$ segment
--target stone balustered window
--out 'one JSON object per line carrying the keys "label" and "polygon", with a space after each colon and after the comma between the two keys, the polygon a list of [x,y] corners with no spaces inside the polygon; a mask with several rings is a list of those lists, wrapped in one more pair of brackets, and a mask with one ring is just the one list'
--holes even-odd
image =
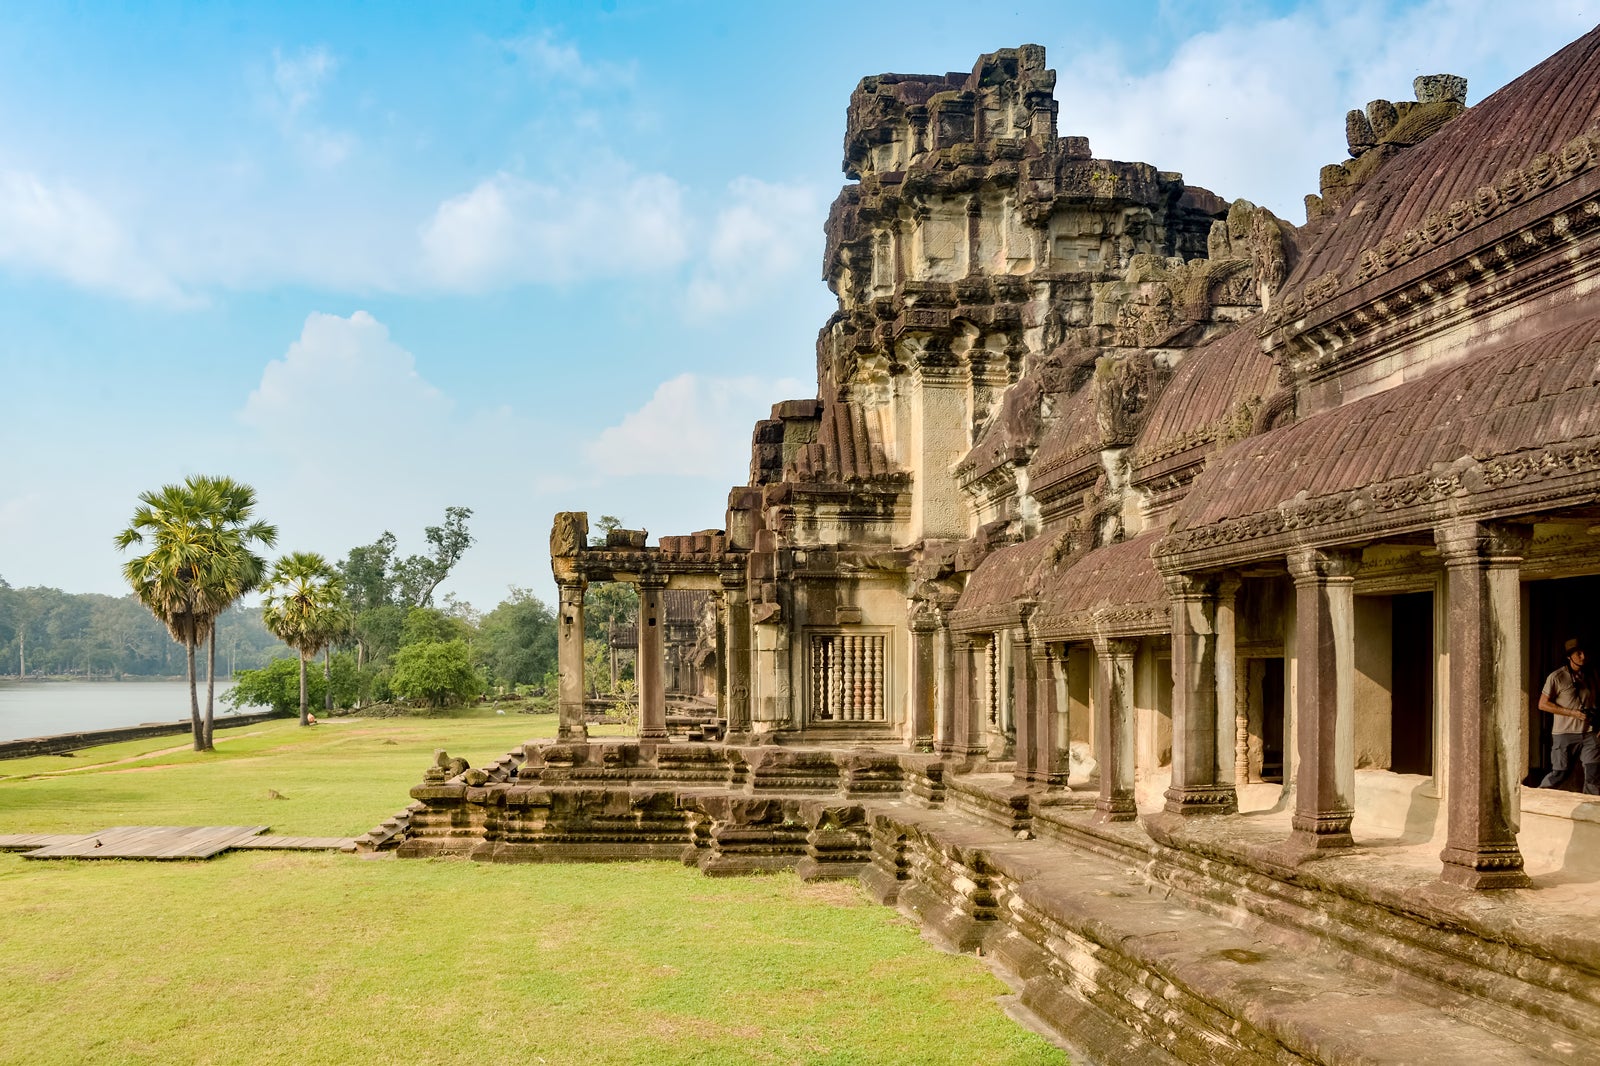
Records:
{"label": "stone balustered window", "polygon": [[809,640],[809,669],[811,720],[815,722],[882,722],[886,720],[885,675],[886,636],[882,634],[845,632],[811,633]]}

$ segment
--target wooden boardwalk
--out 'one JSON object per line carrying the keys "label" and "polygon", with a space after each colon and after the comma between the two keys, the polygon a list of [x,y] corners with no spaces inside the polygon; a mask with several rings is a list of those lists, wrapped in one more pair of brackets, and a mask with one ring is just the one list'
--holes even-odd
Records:
{"label": "wooden boardwalk", "polygon": [[20,851],[27,859],[116,859],[191,860],[208,859],[230,849],[319,850],[353,850],[353,840],[338,837],[263,836],[270,827],[262,826],[172,827],[118,826],[87,834],[26,834],[0,835],[0,851]]}

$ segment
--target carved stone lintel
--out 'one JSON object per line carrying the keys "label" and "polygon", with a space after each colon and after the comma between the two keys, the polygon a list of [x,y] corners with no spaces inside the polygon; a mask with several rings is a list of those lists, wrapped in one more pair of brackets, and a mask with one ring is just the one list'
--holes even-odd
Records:
{"label": "carved stone lintel", "polygon": [[1287,563],[1290,574],[1297,585],[1353,580],[1360,566],[1361,553],[1358,549],[1306,548],[1290,553],[1287,557]]}

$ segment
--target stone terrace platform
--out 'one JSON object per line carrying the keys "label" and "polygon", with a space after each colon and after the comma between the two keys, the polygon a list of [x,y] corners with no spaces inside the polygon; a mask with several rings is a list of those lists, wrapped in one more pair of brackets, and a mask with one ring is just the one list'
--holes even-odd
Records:
{"label": "stone terrace platform", "polygon": [[1094,1058],[1105,1063],[1580,1063],[1600,1055],[1600,892],[1535,868],[1532,889],[1471,893],[1438,882],[1438,845],[1397,838],[1312,860],[1283,850],[1288,815],[1265,810],[1228,818],[1146,816],[1136,823],[1099,824],[1090,792],[1020,790],[1005,773],[971,773],[933,756],[870,750],[603,742],[530,744],[476,770],[441,754],[405,811],[357,842],[362,850],[396,850],[404,856],[461,855],[488,862],[678,859],[714,876],[793,868],[802,878],[858,878],[873,897],[917,919],[929,936],[956,950],[986,953],[1014,977],[1025,1005]]}

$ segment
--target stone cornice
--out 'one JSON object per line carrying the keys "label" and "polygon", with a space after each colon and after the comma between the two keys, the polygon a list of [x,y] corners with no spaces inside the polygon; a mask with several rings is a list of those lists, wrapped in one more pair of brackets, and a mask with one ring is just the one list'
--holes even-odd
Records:
{"label": "stone cornice", "polygon": [[[1347,277],[1332,272],[1304,286],[1302,299],[1291,296],[1263,328],[1263,348],[1281,362],[1285,381],[1319,379],[1345,370],[1462,319],[1502,305],[1523,302],[1570,278],[1575,266],[1559,250],[1600,230],[1600,169],[1588,169],[1559,190],[1516,205],[1486,219],[1475,241],[1452,242],[1411,255],[1395,254],[1393,267],[1369,266],[1355,287],[1340,295]],[[1600,270],[1600,264],[1579,264],[1577,269]]]}
{"label": "stone cornice", "polygon": [[1167,602],[1122,605],[1056,615],[1046,613],[1047,607],[1036,613],[1031,620],[1031,630],[1036,641],[1077,641],[1098,638],[1135,638],[1145,636],[1169,635],[1171,627],[1171,610]]}
{"label": "stone cornice", "polygon": [[1316,498],[1287,500],[1272,509],[1170,534],[1159,542],[1155,552],[1163,568],[1178,570],[1211,569],[1289,553],[1298,548],[1336,545],[1429,530],[1442,522],[1464,518],[1483,521],[1528,515],[1578,501],[1587,502],[1600,496],[1600,438],[1589,438],[1478,461],[1467,459],[1417,474]]}

